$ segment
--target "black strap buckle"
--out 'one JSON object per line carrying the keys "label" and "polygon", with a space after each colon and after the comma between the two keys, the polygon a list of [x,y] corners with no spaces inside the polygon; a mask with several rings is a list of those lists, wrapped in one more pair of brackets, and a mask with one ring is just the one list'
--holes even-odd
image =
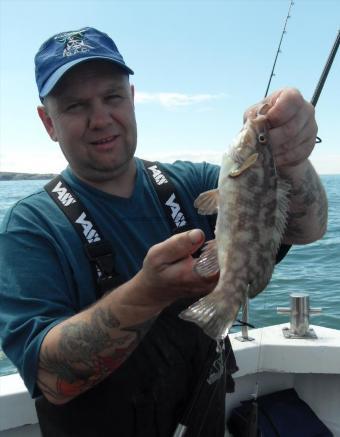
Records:
{"label": "black strap buckle", "polygon": [[93,243],[89,243],[85,245],[85,251],[90,261],[95,262],[102,274],[106,275],[111,274],[114,269],[114,257],[111,245],[109,242],[101,240]]}
{"label": "black strap buckle", "polygon": [[96,268],[96,281],[100,291],[107,291],[111,288],[114,288],[122,283],[121,279],[119,275],[115,270],[115,261],[114,256],[111,245],[108,241],[102,240],[93,243],[89,243],[85,245],[85,251],[87,256],[91,262],[95,264]]}

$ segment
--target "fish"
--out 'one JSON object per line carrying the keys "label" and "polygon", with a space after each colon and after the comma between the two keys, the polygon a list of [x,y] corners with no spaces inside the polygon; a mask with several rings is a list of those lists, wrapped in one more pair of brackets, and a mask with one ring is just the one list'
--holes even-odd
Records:
{"label": "fish", "polygon": [[215,232],[215,239],[207,242],[204,247],[195,267],[196,273],[207,277],[219,272],[218,281],[213,291],[188,307],[179,314],[180,319],[196,323],[210,337],[218,341],[226,337],[242,305],[248,296],[252,298],[265,289],[271,279],[275,264],[277,253],[282,240],[287,223],[290,186],[289,182],[278,175],[275,165],[269,134],[269,125],[266,115],[271,107],[267,102],[249,115],[240,131],[231,143],[228,151],[223,154],[217,188],[201,193],[194,202],[199,214],[208,215],[217,213]]}

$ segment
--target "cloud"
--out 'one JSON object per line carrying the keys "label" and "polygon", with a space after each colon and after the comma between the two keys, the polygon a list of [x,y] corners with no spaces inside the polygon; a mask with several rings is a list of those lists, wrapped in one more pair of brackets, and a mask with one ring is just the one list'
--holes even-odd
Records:
{"label": "cloud", "polygon": [[180,93],[173,93],[163,92],[159,93],[137,92],[135,98],[136,105],[137,104],[154,103],[159,104],[164,107],[168,109],[182,107],[197,105],[215,100],[221,99],[226,97],[226,94],[196,94],[192,95]]}

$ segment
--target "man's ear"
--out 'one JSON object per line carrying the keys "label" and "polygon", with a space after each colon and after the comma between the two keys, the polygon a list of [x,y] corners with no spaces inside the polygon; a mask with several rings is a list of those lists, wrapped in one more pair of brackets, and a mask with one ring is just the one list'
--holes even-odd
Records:
{"label": "man's ear", "polygon": [[135,105],[134,99],[135,97],[135,88],[133,84],[130,85],[132,99],[133,105],[134,107]]}
{"label": "man's ear", "polygon": [[45,106],[38,106],[37,109],[38,114],[45,127],[46,130],[50,137],[53,141],[58,141],[56,134],[51,117],[48,114]]}

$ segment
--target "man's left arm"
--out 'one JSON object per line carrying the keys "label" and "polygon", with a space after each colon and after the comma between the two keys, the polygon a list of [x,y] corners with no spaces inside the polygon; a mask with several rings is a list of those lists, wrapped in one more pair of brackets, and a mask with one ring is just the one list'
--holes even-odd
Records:
{"label": "man's left arm", "polygon": [[[315,145],[317,130],[314,107],[304,99],[298,90],[291,88],[286,88],[275,92],[264,100],[270,102],[272,106],[266,115],[270,126],[269,134],[278,174],[290,182],[291,188],[289,199],[289,213],[286,231],[282,242],[287,245],[296,244],[306,244],[321,238],[325,233],[327,226],[328,205],[325,191],[318,175],[308,159]],[[249,111],[254,111],[254,106],[245,113],[245,117]]]}

